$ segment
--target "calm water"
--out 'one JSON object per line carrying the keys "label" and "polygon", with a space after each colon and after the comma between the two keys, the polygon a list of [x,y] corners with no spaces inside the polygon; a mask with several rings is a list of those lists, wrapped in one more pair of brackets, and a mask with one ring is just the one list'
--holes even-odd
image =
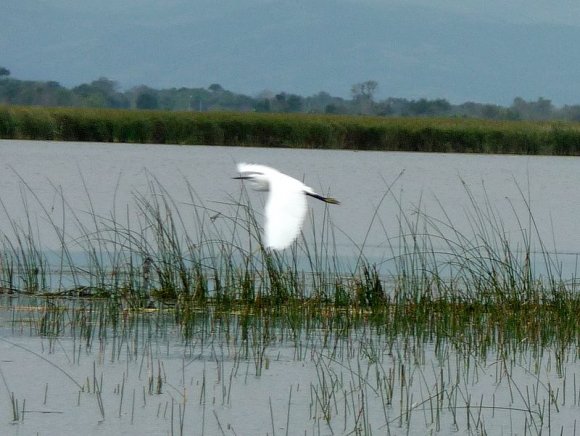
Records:
{"label": "calm water", "polygon": [[[0,433],[17,435],[182,434],[226,435],[340,434],[530,434],[576,434],[580,398],[577,346],[543,347],[523,341],[501,353],[491,346],[486,354],[462,350],[462,345],[442,338],[436,346],[425,338],[392,338],[364,326],[345,335],[322,328],[273,328],[264,336],[262,324],[246,338],[239,316],[208,318],[201,315],[190,340],[184,341],[176,326],[160,312],[137,314],[139,322],[129,325],[126,318],[115,332],[90,336],[70,327],[73,315],[64,315],[64,331],[57,339],[41,335],[42,301],[14,301],[4,294],[0,299]],[[201,202],[221,213],[240,195],[240,182],[233,180],[236,161],[270,164],[343,201],[340,206],[329,208],[340,255],[349,260],[363,241],[375,258],[387,257],[388,238],[398,235],[400,216],[414,218],[418,209],[432,220],[448,216],[455,228],[469,236],[473,211],[468,193],[484,209],[490,208],[516,246],[521,240],[521,229],[530,225],[528,203],[531,207],[535,223],[549,250],[558,252],[572,275],[580,240],[575,224],[579,215],[580,160],[572,158],[389,153],[212,147],[0,141],[0,200],[0,228],[9,236],[6,214],[24,225],[28,215],[45,248],[58,244],[47,221],[62,222],[61,195],[80,218],[134,215],[135,194],[147,192],[149,181],[156,177],[185,212],[191,207],[187,184],[192,186]],[[323,205],[309,201],[318,226]],[[250,192],[254,206],[261,208],[263,193]],[[13,398],[25,413],[14,420]],[[42,211],[30,191],[36,194],[48,212]],[[309,234],[313,222],[307,222],[304,233]],[[70,300],[78,311],[83,302]]]}
{"label": "calm water", "polygon": [[[424,337],[392,337],[385,328],[380,335],[370,326],[353,327],[347,332],[290,323],[274,321],[278,327],[261,322],[242,321],[242,315],[198,313],[190,340],[184,341],[171,322],[171,315],[160,312],[131,314],[115,329],[99,330],[89,337],[67,322],[58,338],[38,334],[41,301],[13,300],[0,295],[0,435],[57,435],[61,436],[126,434],[131,435],[245,435],[456,434],[576,434],[580,402],[578,353],[574,345],[542,347],[526,341],[515,344],[507,337],[484,347],[485,352],[440,336],[436,346]],[[99,309],[95,307],[94,325],[98,327]],[[83,302],[72,300],[78,314]]]}
{"label": "calm water", "polygon": [[[93,210],[98,216],[124,216],[134,203],[134,193],[145,193],[152,178],[157,179],[185,211],[191,211],[191,200],[186,188],[189,183],[202,203],[218,212],[229,213],[224,204],[239,199],[240,185],[235,179],[235,162],[244,161],[269,165],[302,180],[316,190],[337,197],[343,204],[329,208],[338,253],[346,258],[355,257],[364,241],[366,256],[379,263],[392,255],[390,246],[400,233],[399,225],[402,216],[415,222],[417,209],[433,220],[442,219],[473,240],[477,240],[471,227],[474,222],[469,190],[481,210],[490,208],[516,249],[522,245],[522,231],[536,228],[547,250],[560,253],[557,260],[563,264],[565,276],[575,274],[577,255],[580,251],[580,233],[576,230],[579,213],[580,159],[573,157],[551,157],[303,150],[200,146],[140,145],[17,141],[0,141],[0,197],[11,217],[26,216],[23,210],[43,215],[23,183],[30,187],[52,214],[50,220],[62,222],[60,192],[71,208],[83,218],[83,211]],[[324,207],[322,203],[312,200],[310,204],[315,221],[307,220],[303,232],[311,239],[313,222],[320,230]],[[44,217],[36,221],[45,248],[58,244]],[[254,207],[261,211],[265,197],[264,193],[250,192]],[[6,219],[1,219],[0,228],[8,233]],[[539,251],[539,245],[534,238],[532,248]],[[529,220],[528,205],[535,221]]]}

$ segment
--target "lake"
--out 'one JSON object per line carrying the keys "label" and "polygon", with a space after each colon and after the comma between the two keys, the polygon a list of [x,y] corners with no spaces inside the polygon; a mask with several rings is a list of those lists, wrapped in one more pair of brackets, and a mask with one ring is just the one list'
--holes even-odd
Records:
{"label": "lake", "polygon": [[[204,306],[181,312],[180,301],[134,310],[118,299],[57,298],[1,293],[0,298],[0,434],[29,435],[127,434],[184,435],[498,434],[576,434],[580,404],[580,371],[577,320],[561,307],[546,312],[555,318],[541,318],[536,301],[525,301],[495,318],[494,309],[472,305],[462,312],[453,304],[419,318],[415,300],[382,315],[364,307],[307,306],[263,308]],[[580,205],[576,198],[580,179],[579,158],[301,150],[225,147],[0,141],[0,224],[5,249],[18,238],[25,248],[28,234],[34,234],[33,248],[59,254],[59,231],[71,247],[83,235],[96,238],[109,233],[93,233],[95,223],[123,234],[130,227],[136,234],[149,231],[143,217],[143,198],[166,200],[180,212],[185,231],[199,232],[195,210],[201,204],[218,232],[235,232],[236,203],[245,198],[234,165],[242,161],[270,165],[341,201],[339,207],[308,200],[312,213],[302,232],[308,245],[332,234],[332,254],[347,272],[357,268],[361,253],[386,276],[392,273],[397,255],[416,239],[438,256],[448,256],[458,242],[471,250],[451,252],[469,258],[486,253],[486,242],[510,242],[510,252],[525,259],[527,246],[534,255],[534,274],[545,274],[547,252],[564,279],[575,278],[580,239],[576,226]],[[266,195],[249,190],[247,194],[259,218]],[[58,276],[59,257],[48,256]]]}
{"label": "lake", "polygon": [[[531,251],[552,252],[564,278],[575,277],[580,243],[577,221],[580,211],[578,188],[580,184],[580,159],[572,157],[521,156],[275,149],[230,147],[108,144],[23,141],[0,141],[0,198],[12,218],[45,215],[30,194],[30,189],[50,212],[48,216],[34,221],[46,249],[59,244],[48,224],[48,220],[62,221],[62,196],[73,211],[89,222],[94,214],[105,217],[135,213],[135,195],[146,193],[153,177],[188,215],[192,214],[190,187],[200,201],[216,215],[231,216],[230,204],[240,199],[240,182],[234,179],[237,162],[259,163],[272,166],[303,181],[317,191],[334,196],[342,202],[340,206],[328,208],[337,254],[352,263],[362,249],[369,260],[388,269],[401,233],[409,232],[409,224],[428,234],[440,233],[429,244],[441,244],[446,251],[444,238],[454,238],[459,233],[467,240],[476,241],[486,229],[474,229],[474,215],[482,213],[513,243],[514,248],[523,249],[522,237],[528,237]],[[313,219],[307,218],[303,232],[308,241],[312,239],[312,227],[323,228],[324,204],[311,199],[309,204]],[[265,193],[250,192],[250,198],[258,214],[264,209]],[[0,220],[0,231],[11,232],[6,220]],[[537,267],[541,272],[543,260],[540,255]],[[75,233],[69,225],[70,238],[74,239]],[[431,224],[425,228],[425,216]]]}
{"label": "lake", "polygon": [[302,323],[292,319],[292,313],[220,313],[209,308],[195,314],[185,335],[175,324],[170,311],[135,312],[122,315],[113,324],[109,302],[70,300],[54,312],[41,300],[0,296],[0,433],[15,435],[98,435],[102,434],[161,435],[251,435],[486,434],[576,434],[580,405],[580,369],[577,343],[568,343],[550,335],[550,325],[541,326],[543,339],[522,338],[514,331],[467,325],[455,335],[414,326],[414,334],[394,333],[400,327],[346,314],[304,316]]}

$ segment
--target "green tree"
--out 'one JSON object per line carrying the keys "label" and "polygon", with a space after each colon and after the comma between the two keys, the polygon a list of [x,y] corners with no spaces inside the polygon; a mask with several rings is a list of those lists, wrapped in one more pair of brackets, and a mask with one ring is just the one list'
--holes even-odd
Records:
{"label": "green tree", "polygon": [[10,71],[6,68],[2,67],[0,67],[0,77],[2,77],[6,76],[6,77],[10,75]]}
{"label": "green tree", "polygon": [[211,91],[215,93],[222,92],[224,91],[223,87],[220,85],[216,83],[212,84],[207,88]]}
{"label": "green tree", "polygon": [[565,105],[562,110],[563,116],[566,119],[572,121],[580,121],[580,105]]}
{"label": "green tree", "polygon": [[348,112],[347,111],[346,107],[334,103],[330,103],[325,106],[324,113],[329,114],[345,114]]}
{"label": "green tree", "polygon": [[519,114],[520,118],[525,119],[537,120],[544,119],[548,119],[552,117],[554,109],[552,105],[551,100],[541,97],[536,101],[527,102],[527,101],[520,97],[516,97],[514,100],[510,109]]}
{"label": "green tree", "polygon": [[443,115],[447,113],[451,109],[451,105],[447,100],[443,99],[428,100],[424,98],[415,101],[411,101],[408,105],[407,110],[410,115],[424,116]]}
{"label": "green tree", "polygon": [[270,101],[268,98],[264,98],[257,101],[254,106],[255,111],[260,112],[270,112],[271,110],[271,106]]}
{"label": "green tree", "polygon": [[72,92],[81,99],[81,106],[98,107],[129,108],[129,100],[125,95],[117,91],[117,83],[104,77],[102,77],[88,84],[83,84],[73,88]]}
{"label": "green tree", "polygon": [[136,107],[139,109],[158,109],[159,105],[158,98],[156,94],[152,91],[147,90],[142,92],[137,96],[136,102]]}
{"label": "green tree", "polygon": [[288,96],[286,100],[286,111],[289,112],[299,112],[302,110],[303,102],[302,98],[300,96],[292,94],[293,95]]}
{"label": "green tree", "polygon": [[373,80],[369,80],[364,82],[356,84],[352,86],[351,91],[354,100],[365,99],[373,102],[374,94],[378,87],[378,82]]}
{"label": "green tree", "polygon": [[369,80],[364,82],[356,84],[352,86],[351,91],[353,98],[353,102],[355,107],[355,111],[362,114],[370,114],[374,112],[374,102],[373,100],[375,91],[378,87],[378,82],[371,80]]}

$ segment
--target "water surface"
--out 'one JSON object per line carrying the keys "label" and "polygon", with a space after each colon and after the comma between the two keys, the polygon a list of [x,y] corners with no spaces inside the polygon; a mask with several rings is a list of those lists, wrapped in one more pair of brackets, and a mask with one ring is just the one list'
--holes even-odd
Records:
{"label": "water surface", "polygon": [[[580,234],[577,230],[577,218],[580,214],[577,188],[580,184],[580,160],[574,157],[521,156],[318,150],[275,149],[241,147],[108,144],[29,141],[0,141],[0,198],[11,217],[26,216],[25,211],[42,214],[28,188],[43,202],[56,222],[62,221],[60,194],[79,215],[111,217],[134,213],[135,193],[145,193],[152,179],[156,179],[187,214],[192,210],[188,184],[196,192],[197,200],[218,213],[231,214],[231,209],[223,204],[240,200],[240,182],[231,178],[236,175],[235,164],[242,161],[269,165],[300,179],[319,192],[337,197],[342,205],[329,207],[338,254],[346,258],[355,257],[363,243],[367,257],[379,263],[391,256],[393,240],[400,234],[402,216],[413,220],[417,211],[435,220],[441,219],[469,238],[473,231],[474,202],[480,210],[489,209],[515,247],[522,245],[522,235],[539,235],[544,247],[533,237],[532,250],[557,252],[567,276],[575,274],[577,255],[580,251]],[[314,220],[307,219],[303,230],[307,238],[312,238],[312,226],[321,229],[325,205],[315,200],[309,200]],[[58,245],[44,218],[34,223],[45,238],[44,246]],[[252,191],[250,197],[258,212],[262,210],[266,194]],[[5,219],[0,222],[0,228],[9,233]]]}
{"label": "water surface", "polygon": [[[52,300],[1,297],[0,302],[0,433],[25,435],[132,434],[262,434],[457,434],[575,434],[580,403],[578,349],[573,338],[561,338],[546,325],[540,336],[521,339],[516,332],[494,331],[494,325],[482,332],[470,324],[459,338],[448,338],[445,329],[394,336],[391,326],[371,323],[370,319],[344,330],[322,313],[302,324],[285,317],[261,318],[261,314],[217,313],[204,310],[194,315],[189,333],[175,323],[172,311],[128,312],[102,301],[68,299],[65,312],[50,312]],[[336,240],[336,251],[347,263],[356,256],[364,240],[366,254],[379,262],[392,252],[403,219],[453,223],[452,229],[470,237],[475,219],[493,217],[516,247],[537,230],[550,252],[558,252],[567,273],[573,274],[580,241],[576,223],[580,212],[577,190],[580,180],[580,161],[575,158],[267,149],[230,147],[104,144],[14,141],[0,141],[0,228],[9,238],[16,222],[40,237],[43,250],[59,245],[50,222],[65,226],[68,241],[75,241],[75,227],[69,221],[114,220],[138,222],[137,196],[148,193],[152,180],[162,185],[194,227],[192,198],[187,186],[195,190],[194,201],[225,215],[231,213],[231,203],[240,199],[241,183],[235,179],[235,162],[246,161],[270,165],[298,178],[320,192],[337,197],[343,204],[328,208]],[[312,225],[321,226],[325,205],[309,201],[314,218],[305,223],[306,238],[312,238]],[[262,210],[264,193],[249,192],[253,205]]]}

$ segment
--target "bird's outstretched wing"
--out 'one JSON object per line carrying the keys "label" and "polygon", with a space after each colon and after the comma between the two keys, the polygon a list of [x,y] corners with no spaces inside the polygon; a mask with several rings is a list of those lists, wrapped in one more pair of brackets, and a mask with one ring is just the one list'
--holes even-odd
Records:
{"label": "bird's outstretched wing", "polygon": [[306,197],[303,189],[304,185],[294,178],[278,172],[275,176],[270,179],[270,191],[265,210],[266,217],[265,230],[265,246],[278,250],[284,249],[292,243],[299,233],[302,226],[307,209]]}
{"label": "bird's outstretched wing", "polygon": [[256,164],[251,164],[242,162],[237,164],[237,169],[239,173],[250,175],[255,174],[266,176],[268,176],[272,174],[279,173],[278,171],[270,167],[264,165]]}

